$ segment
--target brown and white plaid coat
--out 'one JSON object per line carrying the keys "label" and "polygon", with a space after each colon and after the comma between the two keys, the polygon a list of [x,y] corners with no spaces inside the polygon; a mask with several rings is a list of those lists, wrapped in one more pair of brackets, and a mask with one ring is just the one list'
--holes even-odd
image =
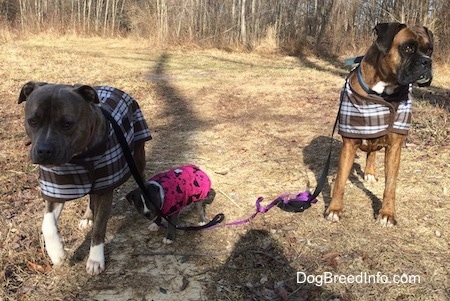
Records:
{"label": "brown and white plaid coat", "polygon": [[401,86],[391,95],[380,95],[371,94],[366,97],[363,97],[355,92],[351,87],[347,81],[341,92],[341,101],[339,115],[339,132],[342,136],[350,138],[358,138],[367,139],[380,137],[390,132],[406,135],[409,130],[411,121],[412,105],[410,91],[411,93],[411,85]]}
{"label": "brown and white plaid coat", "polygon": [[[39,181],[43,198],[50,201],[66,201],[82,197],[87,194],[103,192],[117,187],[126,181],[130,175],[129,168],[113,129],[110,124],[110,130],[104,142],[94,149],[75,157],[68,163],[52,167],[40,166],[40,174]],[[112,87],[102,86],[93,88],[97,91],[100,101],[100,106],[108,111],[114,118],[120,126],[131,149],[136,141],[146,141],[151,139],[151,135],[145,120],[137,102],[128,94]]]}

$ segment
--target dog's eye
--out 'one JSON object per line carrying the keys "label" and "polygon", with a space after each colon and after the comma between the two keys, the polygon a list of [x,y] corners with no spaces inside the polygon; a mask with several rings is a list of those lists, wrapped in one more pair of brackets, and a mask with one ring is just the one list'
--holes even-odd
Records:
{"label": "dog's eye", "polygon": [[404,49],[404,52],[407,54],[411,54],[415,53],[415,46],[413,45],[406,45]]}
{"label": "dog's eye", "polygon": [[28,122],[29,126],[34,127],[36,127],[38,123],[37,121],[38,120],[34,118],[30,118],[26,121]]}
{"label": "dog's eye", "polygon": [[70,129],[74,124],[74,122],[68,121],[65,121],[61,122],[61,127],[66,130]]}

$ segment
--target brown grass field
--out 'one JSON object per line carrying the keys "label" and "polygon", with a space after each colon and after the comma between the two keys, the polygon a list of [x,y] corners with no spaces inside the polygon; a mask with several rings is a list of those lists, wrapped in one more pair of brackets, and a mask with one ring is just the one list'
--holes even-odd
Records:
{"label": "brown grass field", "polygon": [[[340,135],[330,136],[338,107],[338,95],[348,70],[338,61],[325,60],[314,57],[290,57],[274,52],[237,53],[214,50],[173,49],[169,50],[154,49],[148,40],[59,38],[38,36],[23,40],[10,40],[0,44],[0,100],[0,179],[0,300],[224,300],[450,300],[450,178],[450,120],[450,69],[435,62],[435,80],[430,88],[415,88],[413,126],[403,151],[397,193],[398,227],[382,228],[375,221],[373,207],[381,201],[384,184],[383,155],[377,156],[379,180],[376,184],[363,183],[361,170],[366,156],[360,152],[346,188],[345,216],[339,223],[329,223],[323,216],[336,170],[340,141]],[[256,198],[263,195],[265,205],[283,193],[314,189],[327,155],[330,139],[333,139],[333,153],[328,181],[316,205],[302,213],[287,213],[276,207],[245,225],[198,232],[180,232],[176,243],[168,246],[162,244],[164,231],[153,233],[147,230],[148,224],[122,197],[136,185],[131,179],[116,191],[112,216],[108,224],[106,248],[107,270],[95,278],[86,274],[85,265],[89,249],[89,232],[79,230],[78,225],[86,200],[68,202],[58,224],[70,257],[62,267],[53,268],[44,250],[40,229],[44,204],[39,195],[36,166],[30,164],[23,125],[23,105],[17,105],[18,90],[29,80],[66,83],[107,84],[126,90],[139,101],[153,134],[153,140],[147,144],[147,176],[185,162],[198,164],[212,176],[214,188],[219,192],[214,203],[206,209],[210,217],[222,211],[229,222],[252,215]],[[194,215],[187,211],[182,218],[184,224],[195,222]],[[309,283],[297,283],[297,273],[309,275]],[[320,285],[320,277],[329,275],[339,278]],[[380,283],[395,278],[403,283]]]}

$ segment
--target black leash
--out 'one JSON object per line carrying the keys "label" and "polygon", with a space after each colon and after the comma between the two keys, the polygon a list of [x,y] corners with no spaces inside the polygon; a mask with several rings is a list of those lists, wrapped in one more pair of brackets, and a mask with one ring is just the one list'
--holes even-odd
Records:
{"label": "black leash", "polygon": [[297,201],[293,200],[283,201],[282,198],[279,198],[278,207],[285,211],[290,212],[302,212],[310,207],[316,198],[322,191],[327,181],[327,177],[329,172],[332,151],[333,137],[337,127],[339,120],[340,113],[343,99],[345,91],[345,86],[341,91],[339,107],[337,115],[335,120],[330,138],[330,143],[328,155],[321,175],[317,183],[317,185],[314,191],[307,199],[307,201]]}
{"label": "black leash", "polygon": [[157,210],[160,217],[164,218],[167,222],[179,230],[196,231],[201,230],[212,227],[220,223],[224,220],[224,214],[220,213],[215,216],[211,221],[204,225],[200,226],[192,226],[180,227],[171,223],[167,217],[151,200],[148,195],[145,185],[144,180],[141,176],[138,170],[134,159],[132,153],[120,127],[116,121],[113,117],[108,111],[101,107],[100,108],[103,114],[106,118],[111,124],[118,140],[120,144],[124,155],[129,167],[130,171],[139,187],[142,191],[142,193],[146,201],[153,204]]}
{"label": "black leash", "polygon": [[[282,195],[273,201],[269,206],[265,207],[258,205],[262,201],[262,197],[257,200],[257,212],[249,218],[244,220],[225,224],[228,225],[239,225],[247,222],[255,217],[259,212],[266,212],[276,204],[281,209],[288,212],[302,212],[310,207],[312,203],[317,202],[317,197],[322,191],[327,181],[331,160],[333,139],[339,120],[340,113],[345,90],[345,84],[341,91],[339,107],[330,138],[330,143],[328,155],[321,175],[317,183],[317,185],[313,193],[305,192],[299,194],[293,198],[288,197],[288,194]],[[130,171],[139,187],[142,191],[145,200],[154,205],[160,217],[165,219],[171,225],[180,230],[195,231],[216,228],[225,218],[224,214],[220,213],[215,216],[211,221],[204,225],[200,226],[191,226],[181,227],[172,224],[169,220],[151,200],[148,195],[144,182],[137,168],[129,146],[124,136],[120,127],[108,111],[101,108],[103,114],[111,124],[123,151],[125,157],[130,169]]]}

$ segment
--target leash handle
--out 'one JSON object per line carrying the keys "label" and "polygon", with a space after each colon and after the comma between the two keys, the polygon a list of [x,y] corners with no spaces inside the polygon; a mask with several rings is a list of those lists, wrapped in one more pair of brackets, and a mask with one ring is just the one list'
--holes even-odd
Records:
{"label": "leash handle", "polygon": [[100,107],[101,110],[106,119],[109,121],[112,126],[121,147],[124,155],[129,167],[130,171],[139,187],[142,191],[144,197],[146,201],[152,203],[157,210],[159,215],[167,221],[171,225],[180,230],[194,231],[201,230],[211,227],[220,223],[224,220],[224,214],[217,214],[210,222],[205,225],[201,226],[197,226],[179,227],[171,223],[167,217],[151,200],[148,196],[144,181],[141,176],[138,170],[127,141],[126,140],[119,125],[117,123],[113,116],[106,110],[104,108]]}

